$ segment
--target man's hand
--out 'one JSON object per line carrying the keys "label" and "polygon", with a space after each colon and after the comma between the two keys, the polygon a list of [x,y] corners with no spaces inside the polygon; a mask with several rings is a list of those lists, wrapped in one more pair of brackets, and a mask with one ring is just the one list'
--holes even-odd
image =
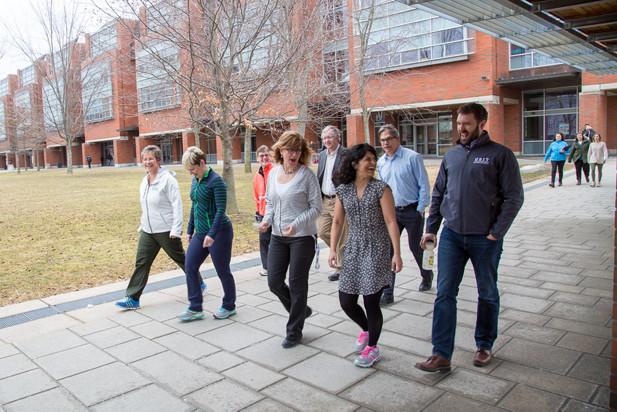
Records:
{"label": "man's hand", "polygon": [[426,248],[426,242],[428,241],[432,241],[436,247],[436,235],[431,233],[427,233],[421,238],[420,245],[423,250],[427,249]]}
{"label": "man's hand", "polygon": [[493,234],[489,234],[487,237],[487,239],[494,241],[495,241],[499,240],[492,235]]}

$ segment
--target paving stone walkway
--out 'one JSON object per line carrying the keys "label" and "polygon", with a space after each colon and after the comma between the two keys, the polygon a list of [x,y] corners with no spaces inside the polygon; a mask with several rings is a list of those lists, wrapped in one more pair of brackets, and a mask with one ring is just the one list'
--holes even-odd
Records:
{"label": "paving stone walkway", "polygon": [[[130,410],[159,411],[444,411],[510,410],[519,411],[591,411],[608,409],[614,240],[615,158],[606,165],[603,187],[576,186],[572,171],[561,188],[548,188],[546,179],[526,185],[525,204],[506,238],[499,279],[501,298],[500,332],[492,364],[482,369],[470,364],[475,348],[473,337],[477,296],[473,271],[469,267],[460,290],[456,344],[451,374],[427,374],[412,367],[431,353],[431,319],[435,290],[425,293],[418,292],[419,274],[407,246],[403,245],[405,267],[397,279],[394,304],[384,310],[384,330],[379,343],[383,359],[369,370],[354,367],[352,349],[359,330],[338,307],[337,284],[327,281],[326,249],[321,250],[321,270],[311,272],[309,302],[315,312],[305,326],[303,344],[288,350],[281,348],[287,318],[282,306],[268,290],[266,279],[258,275],[256,252],[233,259],[238,292],[238,314],[227,320],[215,320],[209,315],[202,320],[182,324],[174,316],[186,308],[186,291],[179,270],[153,276],[140,310],[121,312],[110,302],[123,293],[125,282],[0,308],[0,410],[13,411]],[[203,307],[210,313],[218,309],[222,290],[217,278],[210,278]],[[3,328],[1,320],[24,318]],[[68,310],[76,301],[80,308]]]}

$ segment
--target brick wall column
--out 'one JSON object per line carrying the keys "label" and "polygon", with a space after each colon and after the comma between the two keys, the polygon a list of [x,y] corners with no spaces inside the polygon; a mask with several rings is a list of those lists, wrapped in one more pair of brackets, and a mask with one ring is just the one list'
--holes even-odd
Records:
{"label": "brick wall column", "polygon": [[607,95],[605,91],[596,91],[598,92],[580,93],[579,96],[579,131],[584,129],[585,124],[590,124],[593,129],[601,135],[609,147],[613,148],[616,146],[613,136],[609,145],[608,118]]}
{"label": "brick wall column", "polygon": [[350,147],[356,144],[365,143],[363,124],[361,115],[346,115],[347,123],[347,146]]}
{"label": "brick wall column", "polygon": [[[196,142],[195,135],[193,132],[182,132],[182,154],[188,147],[195,146],[196,146]],[[200,147],[205,153],[204,147],[205,141],[202,137],[200,140]]]}
{"label": "brick wall column", "polygon": [[127,140],[114,140],[115,167],[129,166],[133,166],[141,159],[137,159],[136,155],[134,138],[129,136]]}

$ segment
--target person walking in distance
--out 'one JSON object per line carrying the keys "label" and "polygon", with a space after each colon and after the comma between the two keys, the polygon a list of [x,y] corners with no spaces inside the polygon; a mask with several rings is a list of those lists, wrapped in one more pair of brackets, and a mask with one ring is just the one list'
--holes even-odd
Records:
{"label": "person walking in distance", "polygon": [[555,181],[557,171],[558,173],[558,186],[562,186],[564,164],[569,153],[569,146],[563,139],[563,135],[560,133],[556,133],[555,138],[547,150],[544,160],[545,164],[550,159],[552,168],[551,173],[551,183],[549,183],[549,187],[555,187]]}
{"label": "person walking in distance", "polygon": [[[333,177],[339,166],[342,156],[347,150],[340,145],[340,139],[341,133],[339,129],[334,126],[330,125],[324,128],[321,135],[323,143],[326,148],[319,155],[319,160],[317,176],[322,194],[322,211],[320,216],[317,221],[318,235],[331,248],[331,232],[336,196],[336,189],[339,184]],[[348,225],[344,221],[336,249],[338,252],[337,261],[339,265],[343,262],[342,255],[347,237],[348,229]],[[335,268],[335,273],[327,277],[331,281],[335,281],[339,280],[340,272],[340,266]]]}
{"label": "person walking in distance", "polygon": [[[597,187],[601,187],[602,171],[603,165],[608,158],[608,151],[607,147],[605,143],[601,141],[601,134],[595,133],[593,137],[593,143],[590,144],[588,155],[588,160],[590,165],[592,181],[591,180],[590,186],[593,187],[597,185]],[[596,181],[596,167],[598,171],[597,180],[597,184]]]}
{"label": "person walking in distance", "polygon": [[589,175],[588,152],[591,141],[584,137],[582,133],[577,133],[575,141],[571,146],[570,152],[567,158],[569,163],[570,162],[574,161],[576,171],[577,185],[581,185],[582,175],[581,171],[583,172],[587,183],[589,183]]}
{"label": "person walking in distance", "polygon": [[[257,223],[261,223],[265,214],[266,204],[266,190],[269,173],[274,166],[271,162],[269,149],[266,145],[262,145],[257,150],[257,159],[260,164],[260,168],[255,174],[253,180],[254,197],[256,204],[256,209],[255,218]],[[267,264],[268,250],[272,232],[272,228],[269,226],[266,232],[259,232],[260,255],[262,264],[262,268],[259,272],[261,276],[267,276]]]}
{"label": "person walking in distance", "polygon": [[88,168],[91,168],[92,157],[88,154],[87,157]]}
{"label": "person walking in distance", "polygon": [[474,337],[477,349],[472,361],[473,365],[480,367],[487,365],[492,359],[492,349],[497,333],[500,299],[497,287],[498,267],[502,251],[504,237],[525,200],[518,162],[510,149],[491,140],[484,128],[488,119],[488,113],[482,105],[469,102],[458,109],[457,128],[460,137],[456,145],[444,155],[434,187],[426,232],[420,244],[424,249],[428,241],[436,242],[436,236],[443,219],[445,221],[438,246],[438,263],[437,295],[434,304],[432,328],[433,353],[425,362],[416,362],[415,367],[428,372],[449,371],[454,347],[457,318],[457,296],[467,262],[471,260],[474,269],[478,291],[477,319]]}
{"label": "person walking in distance", "polygon": [[[426,270],[422,268],[422,260],[423,252],[420,246],[420,241],[424,227],[424,212],[430,202],[430,186],[427,172],[421,155],[411,149],[405,148],[400,144],[400,136],[398,130],[392,125],[387,124],[381,127],[377,133],[385,153],[378,161],[377,166],[380,179],[387,183],[391,189],[394,197],[396,219],[400,234],[405,228],[407,231],[409,247],[413,254],[421,274],[422,280],[419,286],[419,291],[426,291],[432,288],[433,274],[432,270]],[[393,294],[396,276],[394,272],[391,287],[384,290],[381,300],[381,305],[393,304]]]}

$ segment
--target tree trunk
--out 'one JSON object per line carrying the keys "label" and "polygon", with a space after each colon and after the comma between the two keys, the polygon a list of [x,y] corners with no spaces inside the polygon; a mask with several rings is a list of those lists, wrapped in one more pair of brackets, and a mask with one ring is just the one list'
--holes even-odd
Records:
{"label": "tree trunk", "polygon": [[[196,147],[201,149],[200,144],[200,126],[198,125],[193,125],[193,126],[192,130],[195,138],[195,145]],[[188,148],[184,148],[185,151]]]}
{"label": "tree trunk", "polygon": [[17,150],[15,150],[15,167],[18,174],[20,174],[20,168],[19,151]]}
{"label": "tree trunk", "polygon": [[227,129],[223,129],[221,132],[221,141],[223,154],[223,179],[227,185],[227,206],[226,208],[227,214],[238,214],[238,206],[235,191],[235,187],[234,172],[232,160],[232,146],[231,137]]}
{"label": "tree trunk", "polygon": [[73,139],[71,138],[67,138],[66,141],[67,164],[67,174],[72,174],[72,147],[72,143]]}
{"label": "tree trunk", "polygon": [[244,157],[245,173],[252,173],[251,166],[251,144],[252,128],[249,126],[245,126],[244,152]]}
{"label": "tree trunk", "polygon": [[307,116],[308,111],[307,106],[305,102],[301,102],[303,103],[297,104],[298,110],[298,115],[297,130],[296,130],[304,139],[304,137],[306,130],[306,126],[308,121]]}

